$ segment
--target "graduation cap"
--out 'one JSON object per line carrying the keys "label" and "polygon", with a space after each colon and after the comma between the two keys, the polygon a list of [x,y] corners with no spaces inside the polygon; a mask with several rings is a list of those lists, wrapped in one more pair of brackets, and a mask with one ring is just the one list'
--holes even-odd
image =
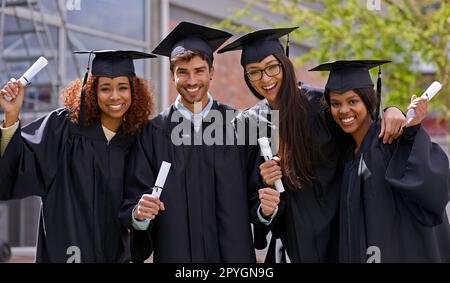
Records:
{"label": "graduation cap", "polygon": [[159,44],[152,52],[156,54],[173,58],[187,51],[199,51],[205,55],[213,61],[213,54],[226,40],[232,36],[230,33],[220,30],[184,21],[178,24]]}
{"label": "graduation cap", "polygon": [[260,30],[244,35],[233,42],[220,49],[217,53],[222,53],[235,50],[242,50],[241,60],[241,64],[244,68],[247,64],[259,62],[269,55],[275,54],[284,53],[284,49],[279,40],[279,38],[285,35],[288,35],[288,43],[286,49],[286,55],[289,56],[289,33],[298,28],[299,27],[292,27],[290,28],[286,28],[268,29]]}
{"label": "graduation cap", "polygon": [[[340,61],[331,62],[322,64],[311,69],[308,71],[330,71],[329,76],[325,88],[331,92],[340,93],[344,93],[350,90],[360,88],[373,87],[374,85],[371,79],[369,71],[370,69],[378,66],[379,68],[377,83],[377,93],[379,106],[381,103],[381,65],[392,61],[386,60],[338,60]],[[376,117],[379,117],[379,107],[377,107]]]}
{"label": "graduation cap", "polygon": [[127,50],[94,50],[90,51],[73,51],[77,54],[89,54],[87,69],[83,81],[81,94],[80,115],[79,124],[82,125],[82,121],[84,121],[85,105],[85,91],[88,75],[90,68],[90,63],[91,55],[94,53],[95,57],[92,62],[92,75],[98,77],[108,77],[112,78],[122,76],[126,76],[131,77],[136,76],[133,60],[138,59],[153,58],[157,57],[152,54],[137,51]]}
{"label": "graduation cap", "polygon": [[[96,50],[92,51],[74,51],[74,53],[79,54],[89,54],[89,58],[92,54],[96,55],[92,62],[92,75],[98,77],[102,76],[105,77],[131,76],[135,76],[135,71],[133,61],[135,59],[155,58],[156,56],[152,54],[136,51],[126,50]],[[88,63],[88,71],[89,69],[89,62]]]}

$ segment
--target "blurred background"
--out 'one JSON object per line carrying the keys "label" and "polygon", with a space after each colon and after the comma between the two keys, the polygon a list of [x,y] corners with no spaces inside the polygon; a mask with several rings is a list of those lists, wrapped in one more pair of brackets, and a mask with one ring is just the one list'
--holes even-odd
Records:
{"label": "blurred background", "polygon": [[[24,124],[60,106],[59,92],[73,79],[84,76],[88,59],[87,55],[73,55],[72,50],[112,49],[135,50],[151,52],[163,37],[180,21],[188,21],[226,29],[238,36],[245,32],[264,28],[301,26],[290,37],[290,57],[295,63],[298,79],[308,85],[323,87],[326,81],[321,73],[306,71],[317,63],[342,59],[388,59],[394,62],[383,67],[383,105],[396,105],[405,112],[411,94],[421,95],[432,81],[437,80],[443,84],[443,88],[430,105],[430,112],[424,124],[432,139],[449,152],[448,121],[450,114],[450,1],[376,0],[323,0],[311,1],[289,0],[278,1],[268,0],[127,0],[0,0],[0,84],[4,85],[10,78],[18,78],[40,55],[49,59],[49,65],[34,78],[26,90],[26,96],[21,118]],[[40,205],[40,198],[31,198],[0,203],[0,246],[3,240],[12,246],[16,262],[34,262],[34,250]],[[248,90],[243,79],[243,70],[240,64],[240,52],[229,52],[215,57],[214,65],[216,70],[210,91],[215,99],[239,109],[244,109],[255,104],[257,100]],[[135,61],[137,74],[151,81],[157,101],[158,113],[173,102],[177,94],[172,85],[168,58]],[[372,75],[375,82],[376,69]]]}

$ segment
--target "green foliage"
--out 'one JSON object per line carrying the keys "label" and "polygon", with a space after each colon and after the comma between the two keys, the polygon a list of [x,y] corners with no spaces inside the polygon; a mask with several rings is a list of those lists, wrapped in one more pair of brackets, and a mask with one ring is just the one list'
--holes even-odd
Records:
{"label": "green foliage", "polygon": [[[369,10],[364,1],[356,0],[266,0],[271,11],[283,16],[284,21],[270,23],[257,15],[255,8],[261,1],[249,1],[246,7],[238,11],[234,17],[221,23],[221,27],[226,27],[238,32],[244,32],[233,24],[239,19],[245,17],[255,21],[267,23],[267,27],[284,27],[297,25],[301,27],[292,34],[291,41],[311,47],[308,52],[295,59],[296,65],[311,61],[317,63],[341,59],[388,59],[394,62],[383,67],[383,96],[384,104],[397,105],[405,110],[412,94],[420,95],[433,80],[439,80],[443,85],[441,92],[431,103],[431,107],[442,111],[450,118],[450,2],[430,0],[380,0],[381,10]],[[416,66],[430,64],[435,70],[433,74],[424,75]],[[245,31],[250,30],[246,26]]]}

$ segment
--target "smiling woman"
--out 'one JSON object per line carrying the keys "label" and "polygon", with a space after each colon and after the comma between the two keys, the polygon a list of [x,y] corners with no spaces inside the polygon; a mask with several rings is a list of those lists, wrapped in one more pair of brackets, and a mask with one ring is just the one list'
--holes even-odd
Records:
{"label": "smiling woman", "polygon": [[341,94],[332,92],[329,94],[330,100],[331,111],[334,120],[342,129],[345,133],[349,133],[353,136],[355,140],[361,141],[370,125],[373,122],[377,107],[376,96],[372,88],[360,88],[358,89],[351,90]]}
{"label": "smiling woman", "polygon": [[[142,78],[134,76],[129,78],[125,76],[114,78],[89,76],[86,85],[86,115],[84,120],[87,127],[91,126],[100,119],[103,126],[115,132],[120,127],[124,134],[129,135],[135,134],[141,128],[142,124],[147,122],[151,112],[148,110],[154,107],[150,86],[148,82]],[[72,82],[69,86],[64,89],[61,95],[65,105],[71,112],[71,121],[76,124],[79,123],[80,109],[80,93],[82,89],[82,81],[79,79]],[[100,88],[103,84],[103,90]]]}
{"label": "smiling woman", "polygon": [[[244,79],[252,93],[262,101],[245,112],[259,124],[264,124],[268,120],[271,127],[270,136],[273,148],[277,148],[280,159],[267,161],[260,166],[260,173],[267,186],[260,196],[261,204],[260,212],[268,221],[261,221],[262,225],[273,222],[271,226],[255,225],[255,235],[264,241],[257,241],[258,248],[262,248],[266,245],[264,232],[270,227],[273,235],[266,261],[279,261],[279,257],[275,255],[276,238],[280,238],[286,248],[290,262],[318,262],[333,261],[332,238],[334,236],[331,224],[337,210],[338,196],[334,178],[339,175],[336,165],[339,156],[334,149],[336,137],[329,129],[328,122],[332,118],[322,111],[323,107],[321,101],[322,91],[304,86],[299,89],[293,64],[286,55],[279,39],[298,28],[267,29],[257,31],[244,35],[221,49],[219,53],[234,50],[242,49],[241,64],[244,69]],[[286,188],[275,206],[271,201],[277,198],[271,194],[276,191],[268,187],[281,178]],[[279,126],[275,121],[275,113],[279,113]],[[263,112],[270,113],[270,119],[264,118]],[[287,258],[283,252],[282,258]],[[274,207],[279,207],[277,212]]]}
{"label": "smiling woman", "polygon": [[[5,112],[5,120],[1,129],[1,150],[0,167],[10,169],[0,171],[0,200],[6,200],[36,195],[42,197],[42,209],[39,229],[36,262],[128,262],[130,258],[128,231],[118,220],[118,212],[123,195],[126,163],[131,145],[134,141],[137,134],[147,122],[153,110],[153,95],[147,82],[135,75],[133,59],[154,57],[154,55],[133,51],[95,51],[91,76],[86,75],[84,82],[80,79],[74,81],[62,91],[64,106],[20,129],[18,118],[24,98],[24,87],[16,82],[10,82],[1,89],[0,104]],[[5,94],[14,97],[12,101],[4,100]]]}
{"label": "smiling woman", "polygon": [[128,77],[123,76],[114,78],[100,77],[98,85],[98,104],[101,111],[100,117],[102,125],[103,125],[110,130],[117,131],[122,122],[122,118],[128,110],[131,104],[131,89]]}
{"label": "smiling woman", "polygon": [[[293,64],[289,59],[279,39],[298,28],[265,29],[246,34],[220,49],[218,53],[242,49],[241,64],[244,69],[244,79],[252,93],[262,101],[244,113],[260,124],[269,123],[271,128],[270,136],[273,148],[279,146],[278,159],[264,162],[260,167],[260,174],[268,187],[273,186],[275,181],[282,179],[286,189],[277,201],[276,194],[272,188],[264,188],[260,196],[260,211],[265,221],[260,221],[263,225],[255,226],[255,234],[258,239],[257,244],[260,249],[266,245],[266,235],[257,231],[268,231],[267,227],[271,227],[273,237],[266,260],[300,262],[322,262],[337,261],[336,244],[338,236],[335,221],[339,206],[339,189],[341,178],[341,169],[338,165],[343,149],[339,144],[342,134],[333,122],[331,115],[323,101],[323,90],[312,88],[303,84],[299,87]],[[287,255],[278,253],[280,240],[286,248]],[[274,113],[279,113],[279,126],[276,122]],[[261,113],[269,113],[271,117],[267,119]]]}
{"label": "smiling woman", "polygon": [[122,123],[123,117],[128,110],[131,104],[131,97],[130,82],[128,78],[123,76],[114,78],[100,77],[99,79],[97,93],[98,91],[98,104],[101,111],[100,118],[102,125],[112,131],[116,132]]}
{"label": "smiling woman", "polygon": [[281,65],[277,59],[274,55],[270,55],[261,61],[249,64],[245,66],[246,74],[252,86],[258,93],[266,98],[271,105],[277,105],[277,96],[280,90],[282,83],[283,77],[283,73]]}
{"label": "smiling woman", "polygon": [[324,64],[313,69],[331,71],[326,86],[325,97],[329,105],[335,122],[353,141],[349,147],[345,149],[340,167],[344,168],[340,202],[339,233],[339,262],[450,262],[450,228],[445,208],[449,200],[449,162],[445,153],[438,145],[431,142],[429,136],[420,125],[427,113],[427,99],[412,97],[409,109],[414,109],[417,114],[413,119],[407,121],[404,134],[391,145],[382,143],[377,134],[381,125],[376,119],[380,103],[380,88],[376,93],[368,70],[387,62],[376,60],[343,60]]}

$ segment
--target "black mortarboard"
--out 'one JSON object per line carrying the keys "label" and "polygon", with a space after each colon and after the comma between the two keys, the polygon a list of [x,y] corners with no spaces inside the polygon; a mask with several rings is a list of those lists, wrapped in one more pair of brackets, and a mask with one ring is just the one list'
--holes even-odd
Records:
{"label": "black mortarboard", "polygon": [[158,45],[152,52],[156,54],[172,58],[187,51],[197,51],[201,52],[207,56],[213,61],[213,54],[226,40],[232,36],[230,33],[220,30],[188,22],[183,21],[176,26]]}
{"label": "black mortarboard", "polygon": [[84,120],[85,104],[85,88],[90,67],[90,58],[92,54],[96,55],[92,62],[92,75],[98,77],[110,77],[112,78],[122,76],[126,76],[131,77],[136,75],[133,60],[136,59],[155,58],[156,56],[152,54],[137,51],[125,50],[94,50],[92,51],[73,51],[77,54],[89,54],[87,70],[84,76],[82,87],[81,96],[80,115],[79,122],[81,126]]}
{"label": "black mortarboard", "polygon": [[[369,69],[379,66],[392,61],[386,60],[338,60],[340,61],[331,62],[322,64],[311,69],[308,71],[330,71],[327,83],[325,87],[328,91],[338,93],[344,93],[351,90],[359,88],[373,87],[374,85],[370,76]],[[378,73],[377,86],[378,103],[381,103],[381,66]],[[378,107],[376,117],[380,114]]]}
{"label": "black mortarboard", "polygon": [[284,53],[284,49],[279,40],[280,37],[287,35],[292,31],[299,27],[292,27],[290,28],[286,28],[268,29],[260,30],[244,35],[233,42],[220,49],[217,53],[223,53],[229,51],[242,49],[241,64],[244,68],[246,64],[259,62],[269,55]]}
{"label": "black mortarboard", "polygon": [[338,61],[332,62],[322,64],[311,69],[308,71],[330,71],[329,77],[325,87],[331,92],[342,93],[353,89],[369,87],[373,87],[374,85],[369,73],[369,69],[391,62],[387,60],[342,60]]}
{"label": "black mortarboard", "polygon": [[94,54],[95,57],[92,62],[92,75],[98,77],[107,77],[130,76],[135,76],[135,71],[133,61],[135,59],[155,58],[156,56],[152,54],[136,51],[114,50],[98,50],[94,51],[76,51],[73,53],[82,54]]}

